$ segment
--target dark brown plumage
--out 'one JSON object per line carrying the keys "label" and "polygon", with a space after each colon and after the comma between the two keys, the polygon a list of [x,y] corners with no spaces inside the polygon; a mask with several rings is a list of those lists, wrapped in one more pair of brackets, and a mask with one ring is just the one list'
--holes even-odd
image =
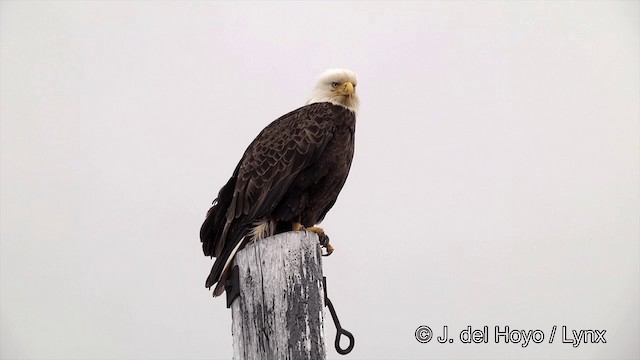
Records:
{"label": "dark brown plumage", "polygon": [[354,149],[355,113],[348,108],[328,102],[318,102],[304,106],[281,117],[266,127],[247,148],[229,181],[220,191],[203,224],[200,233],[204,255],[217,258],[206,282],[208,288],[218,283],[213,295],[219,295],[223,292],[227,261],[252,237],[269,236],[279,232],[290,231],[294,222],[312,226],[322,221],[335,202],[346,180],[352,161]]}

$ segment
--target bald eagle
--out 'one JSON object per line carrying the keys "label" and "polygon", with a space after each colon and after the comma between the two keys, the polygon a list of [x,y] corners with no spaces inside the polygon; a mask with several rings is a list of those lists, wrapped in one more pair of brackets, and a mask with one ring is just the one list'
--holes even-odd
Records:
{"label": "bald eagle", "polygon": [[[223,293],[229,267],[236,252],[250,242],[287,231],[311,230],[325,238],[323,229],[314,226],[320,223],[334,204],[348,176],[354,151],[355,118],[360,103],[356,91],[357,79],[355,73],[348,70],[335,69],[324,72],[319,78],[306,105],[280,117],[263,129],[247,148],[229,180],[220,190],[201,227],[200,234],[204,255],[217,258],[206,281],[206,287],[210,288],[217,283],[212,295],[217,296]],[[324,245],[330,254],[333,248],[327,241]]]}

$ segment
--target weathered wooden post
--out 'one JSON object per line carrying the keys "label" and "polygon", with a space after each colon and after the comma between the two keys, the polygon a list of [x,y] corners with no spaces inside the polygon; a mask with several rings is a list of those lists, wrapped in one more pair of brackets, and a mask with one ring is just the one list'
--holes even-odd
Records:
{"label": "weathered wooden post", "polygon": [[325,359],[324,329],[323,320],[324,296],[321,256],[321,250],[316,233],[300,231],[279,234],[250,244],[236,254],[235,260],[239,273],[239,297],[231,303],[234,360],[273,359]]}

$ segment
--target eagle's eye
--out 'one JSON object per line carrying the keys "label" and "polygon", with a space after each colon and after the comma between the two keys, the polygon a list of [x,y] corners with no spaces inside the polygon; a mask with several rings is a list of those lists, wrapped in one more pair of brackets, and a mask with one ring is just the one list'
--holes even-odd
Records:
{"label": "eagle's eye", "polygon": [[332,82],[331,85],[333,88],[337,88],[340,84],[337,82]]}

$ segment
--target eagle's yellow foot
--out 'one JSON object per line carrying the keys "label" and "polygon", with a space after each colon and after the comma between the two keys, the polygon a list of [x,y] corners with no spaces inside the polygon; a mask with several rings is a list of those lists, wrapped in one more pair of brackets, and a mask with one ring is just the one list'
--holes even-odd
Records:
{"label": "eagle's yellow foot", "polygon": [[293,222],[292,225],[292,231],[301,231],[305,229],[303,225],[301,223],[297,222]]}
{"label": "eagle's yellow foot", "polygon": [[323,256],[327,256],[331,255],[334,250],[334,248],[329,242],[329,237],[327,236],[322,228],[314,226],[310,227],[305,229],[305,230],[313,232],[317,234],[318,234],[319,240],[320,243],[322,247],[326,248],[326,253],[321,255]]}
{"label": "eagle's yellow foot", "polygon": [[316,226],[312,226],[305,229],[305,230],[313,232],[317,234],[321,238],[325,236],[326,236],[324,230],[321,228]]}
{"label": "eagle's yellow foot", "polygon": [[334,248],[331,244],[327,242],[326,249],[327,253],[326,254],[322,254],[322,256],[328,256],[332,254],[334,250]]}

